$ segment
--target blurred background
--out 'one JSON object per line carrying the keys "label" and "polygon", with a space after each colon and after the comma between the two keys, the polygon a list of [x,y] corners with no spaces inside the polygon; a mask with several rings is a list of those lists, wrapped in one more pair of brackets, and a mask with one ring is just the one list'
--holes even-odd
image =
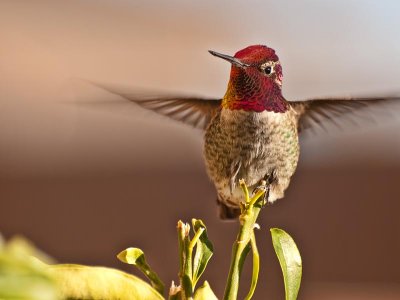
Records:
{"label": "blurred background", "polygon": [[[283,93],[289,101],[324,96],[393,94],[400,91],[400,1],[194,1],[74,0],[68,1],[0,0],[0,231],[7,237],[20,233],[61,262],[111,266],[135,272],[118,262],[114,255],[130,245],[143,248],[149,262],[165,281],[177,280],[178,262],[175,228],[178,219],[202,218],[205,222],[216,251],[204,275],[218,296],[222,295],[228,270],[232,243],[237,231],[237,223],[220,221],[217,216],[214,188],[206,176],[202,155],[202,133],[142,109],[81,80],[85,79],[128,87],[218,97],[224,95],[230,65],[208,54],[209,48],[229,55],[251,44],[265,44],[277,50],[284,72]],[[254,299],[284,299],[284,292],[279,265],[274,255],[268,228],[281,227],[294,237],[303,256],[304,274],[299,299],[400,299],[400,200],[400,119],[379,116],[374,123],[364,121],[363,126],[302,136],[300,164],[284,199],[262,211],[258,241],[262,261],[259,283]],[[251,273],[248,267],[243,274],[242,294],[247,292]]]}

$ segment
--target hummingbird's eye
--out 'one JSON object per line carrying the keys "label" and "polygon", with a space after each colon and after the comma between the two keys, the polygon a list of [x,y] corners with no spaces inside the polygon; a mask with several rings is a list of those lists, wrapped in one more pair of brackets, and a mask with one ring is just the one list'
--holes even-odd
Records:
{"label": "hummingbird's eye", "polygon": [[265,74],[269,75],[272,74],[273,70],[273,67],[271,66],[267,66],[264,70]]}
{"label": "hummingbird's eye", "polygon": [[270,61],[267,62],[260,66],[261,71],[266,75],[268,76],[274,73],[274,69],[276,62]]}

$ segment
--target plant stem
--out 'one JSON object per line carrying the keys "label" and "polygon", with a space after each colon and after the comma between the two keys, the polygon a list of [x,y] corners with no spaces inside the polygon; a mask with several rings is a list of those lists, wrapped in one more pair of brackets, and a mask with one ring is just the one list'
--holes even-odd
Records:
{"label": "plant stem", "polygon": [[189,248],[192,254],[194,247],[195,247],[197,242],[204,231],[205,230],[204,228],[200,228],[196,233],[192,240],[190,241]]}
{"label": "plant stem", "polygon": [[[185,232],[184,228],[185,224],[181,221],[178,221],[177,229],[178,237],[179,256],[180,262],[179,274],[178,275],[180,279],[182,278],[184,271],[184,260],[185,262],[184,247]],[[182,282],[180,282],[180,285],[182,285]]]}
{"label": "plant stem", "polygon": [[250,242],[252,250],[253,261],[253,265],[252,278],[250,290],[248,294],[245,299],[246,300],[250,300],[252,297],[254,293],[257,284],[259,271],[259,262],[260,258],[259,257],[259,253],[257,248],[255,236],[253,231]]}
{"label": "plant stem", "polygon": [[[189,238],[190,225],[186,223],[179,221],[177,226],[178,234],[178,239],[180,258],[180,269],[179,274],[182,300],[193,300],[192,274],[192,250],[194,250],[190,248],[190,236]],[[199,237],[201,233],[197,236]]]}
{"label": "plant stem", "polygon": [[244,192],[246,200],[244,205],[242,205],[242,213],[239,218],[240,224],[239,233],[232,249],[232,258],[224,296],[223,300],[236,300],[239,286],[241,268],[244,259],[248,251],[245,251],[253,235],[254,238],[254,227],[264,200],[259,198],[265,193],[265,190],[260,190],[249,200],[249,194],[246,186],[244,182],[240,180],[240,184]]}
{"label": "plant stem", "polygon": [[181,290],[182,292],[181,286],[176,286],[173,280],[169,291],[169,293],[168,300],[181,300]]}

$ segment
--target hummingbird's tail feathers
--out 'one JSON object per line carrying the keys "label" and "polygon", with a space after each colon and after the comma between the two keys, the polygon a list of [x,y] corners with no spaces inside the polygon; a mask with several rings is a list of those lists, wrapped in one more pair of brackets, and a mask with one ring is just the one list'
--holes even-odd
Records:
{"label": "hummingbird's tail feathers", "polygon": [[302,101],[293,101],[289,102],[291,106],[297,114],[299,125],[299,132],[309,129],[314,130],[317,126],[327,131],[325,124],[330,123],[341,129],[348,124],[359,126],[370,123],[377,123],[381,120],[380,115],[386,119],[388,115],[393,117],[395,114],[390,113],[396,110],[400,110],[400,96],[381,96],[379,97],[360,97],[338,98],[319,98]]}
{"label": "hummingbird's tail feathers", "polygon": [[108,85],[90,82],[92,84],[112,94],[117,95],[142,107],[173,119],[184,123],[196,128],[205,129],[214,115],[216,114],[221,107],[221,99],[211,99],[198,97],[179,95],[163,94],[165,95],[156,95],[153,93],[141,93],[125,91],[122,89]]}

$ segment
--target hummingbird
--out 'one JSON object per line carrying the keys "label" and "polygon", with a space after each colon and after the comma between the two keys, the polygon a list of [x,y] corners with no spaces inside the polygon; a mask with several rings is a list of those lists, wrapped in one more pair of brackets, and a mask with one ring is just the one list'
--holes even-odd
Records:
{"label": "hummingbird", "polygon": [[227,89],[223,98],[213,99],[178,95],[143,98],[127,94],[102,86],[110,92],[116,94],[136,103],[143,108],[149,109],[173,119],[204,130],[204,155],[207,172],[216,189],[221,219],[236,219],[240,213],[240,203],[244,200],[238,180],[243,179],[251,191],[257,190],[266,181],[268,185],[267,203],[272,203],[283,197],[298,164],[300,150],[299,143],[299,134],[308,128],[319,126],[324,127],[325,122],[329,121],[340,127],[339,118],[345,115],[357,116],[360,111],[385,101],[399,99],[398,97],[318,98],[299,101],[287,101],[282,94],[283,73],[281,63],[274,49],[262,45],[252,45],[238,51],[233,57],[210,50],[209,53],[230,63],[231,67]]}

